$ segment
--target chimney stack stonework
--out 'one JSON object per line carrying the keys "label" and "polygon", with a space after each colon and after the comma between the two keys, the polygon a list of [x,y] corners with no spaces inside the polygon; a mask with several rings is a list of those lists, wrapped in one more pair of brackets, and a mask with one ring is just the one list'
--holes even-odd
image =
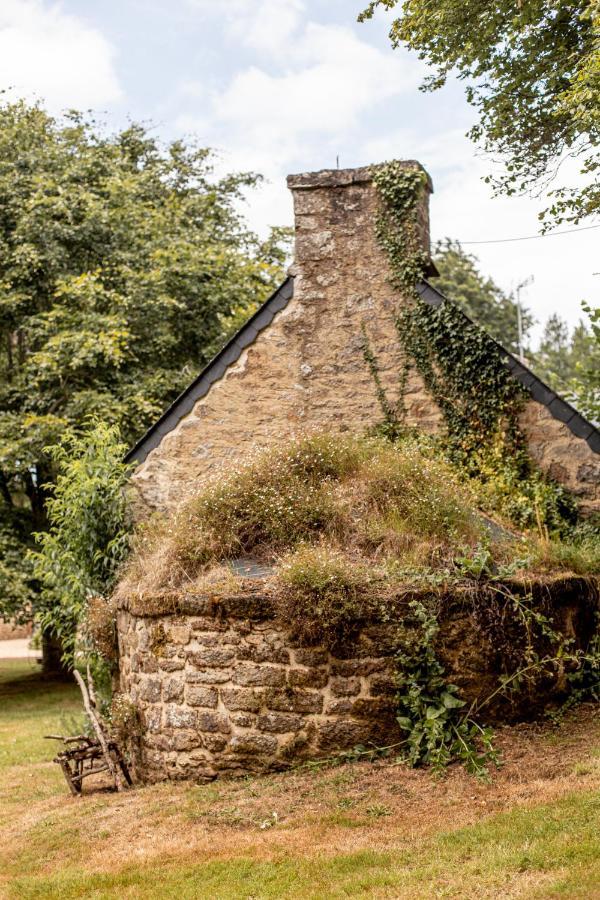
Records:
{"label": "chimney stack stonework", "polygon": [[[377,242],[375,231],[378,201],[371,168],[332,170],[288,176],[288,185],[293,194],[295,222],[295,251],[290,273],[294,278],[294,297],[238,359],[152,451],[132,476],[139,516],[151,508],[167,510],[176,506],[216,471],[247,456],[249,449],[313,430],[363,430],[383,419],[373,380],[364,358],[363,327],[376,358],[381,381],[391,403],[398,400],[399,374],[402,362],[393,313],[403,298],[390,286],[388,261]],[[416,373],[412,373],[404,395],[410,419],[429,431],[435,430],[441,416]],[[424,248],[429,252],[428,184],[418,210],[418,222]],[[421,167],[410,160],[406,167]]]}

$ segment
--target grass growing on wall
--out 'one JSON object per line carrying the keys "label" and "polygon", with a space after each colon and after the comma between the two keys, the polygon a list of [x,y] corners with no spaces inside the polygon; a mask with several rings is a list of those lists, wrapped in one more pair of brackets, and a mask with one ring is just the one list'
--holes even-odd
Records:
{"label": "grass growing on wall", "polygon": [[486,495],[472,479],[465,481],[428,440],[409,437],[391,443],[386,438],[317,434],[260,452],[247,462],[228,469],[171,518],[156,522],[138,534],[136,548],[119,591],[139,594],[184,589],[206,577],[211,568],[233,557],[250,556],[289,567],[291,553],[306,552],[306,547],[320,548],[322,565],[328,552],[338,565],[354,566],[356,578],[366,564],[374,581],[416,583],[430,576],[469,578],[473,573],[466,560],[484,557],[487,574],[502,572],[535,574],[560,570],[589,575],[600,572],[600,554],[596,536],[573,543],[517,530],[512,523],[481,507]]}

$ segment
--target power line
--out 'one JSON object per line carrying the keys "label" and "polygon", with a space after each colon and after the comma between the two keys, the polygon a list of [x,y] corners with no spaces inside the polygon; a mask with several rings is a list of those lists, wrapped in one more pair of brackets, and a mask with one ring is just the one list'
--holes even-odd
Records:
{"label": "power line", "polygon": [[485,240],[467,241],[459,241],[460,244],[464,244],[475,245],[525,241],[562,235],[600,228],[600,223],[595,225],[555,232],[549,232],[545,234],[539,234],[512,238]]}

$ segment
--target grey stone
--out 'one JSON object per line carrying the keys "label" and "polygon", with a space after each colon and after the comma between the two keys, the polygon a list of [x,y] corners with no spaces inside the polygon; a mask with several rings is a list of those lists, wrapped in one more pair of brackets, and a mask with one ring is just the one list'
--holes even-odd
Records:
{"label": "grey stone", "polygon": [[238,684],[245,686],[282,686],[285,682],[285,670],[276,668],[269,666],[256,666],[246,664],[238,666],[234,671],[233,676],[233,681]]}
{"label": "grey stone", "polygon": [[215,688],[192,685],[188,685],[186,691],[186,701],[191,706],[198,706],[203,707],[216,708],[218,700],[217,690]]}

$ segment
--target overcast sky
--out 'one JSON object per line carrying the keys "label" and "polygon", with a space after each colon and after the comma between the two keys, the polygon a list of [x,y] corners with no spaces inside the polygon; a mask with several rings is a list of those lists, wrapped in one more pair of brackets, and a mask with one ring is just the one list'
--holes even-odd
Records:
{"label": "overcast sky", "polygon": [[573,325],[579,317],[582,298],[598,306],[600,289],[600,229],[521,242],[471,245],[465,242],[512,238],[537,234],[540,202],[527,198],[493,199],[480,178],[492,165],[463,136],[474,119],[460,84],[454,83],[432,96],[417,89],[427,70],[414,54],[390,48],[385,17],[359,26],[356,22],[361,0],[44,0],[0,0],[0,87],[12,87],[10,96],[38,97],[54,112],[69,107],[94,109],[111,126],[122,127],[129,118],[150,122],[163,139],[189,134],[219,151],[223,168],[261,171],[268,181],[248,199],[247,215],[251,225],[262,232],[270,225],[291,224],[291,203],[285,184],[285,174],[335,166],[338,154],[341,167],[359,166],[392,158],[417,158],[431,174],[435,189],[431,211],[433,239],[449,236],[459,239],[480,258],[481,268],[507,290],[531,274],[536,279],[522,296],[540,321],[557,311]]}

